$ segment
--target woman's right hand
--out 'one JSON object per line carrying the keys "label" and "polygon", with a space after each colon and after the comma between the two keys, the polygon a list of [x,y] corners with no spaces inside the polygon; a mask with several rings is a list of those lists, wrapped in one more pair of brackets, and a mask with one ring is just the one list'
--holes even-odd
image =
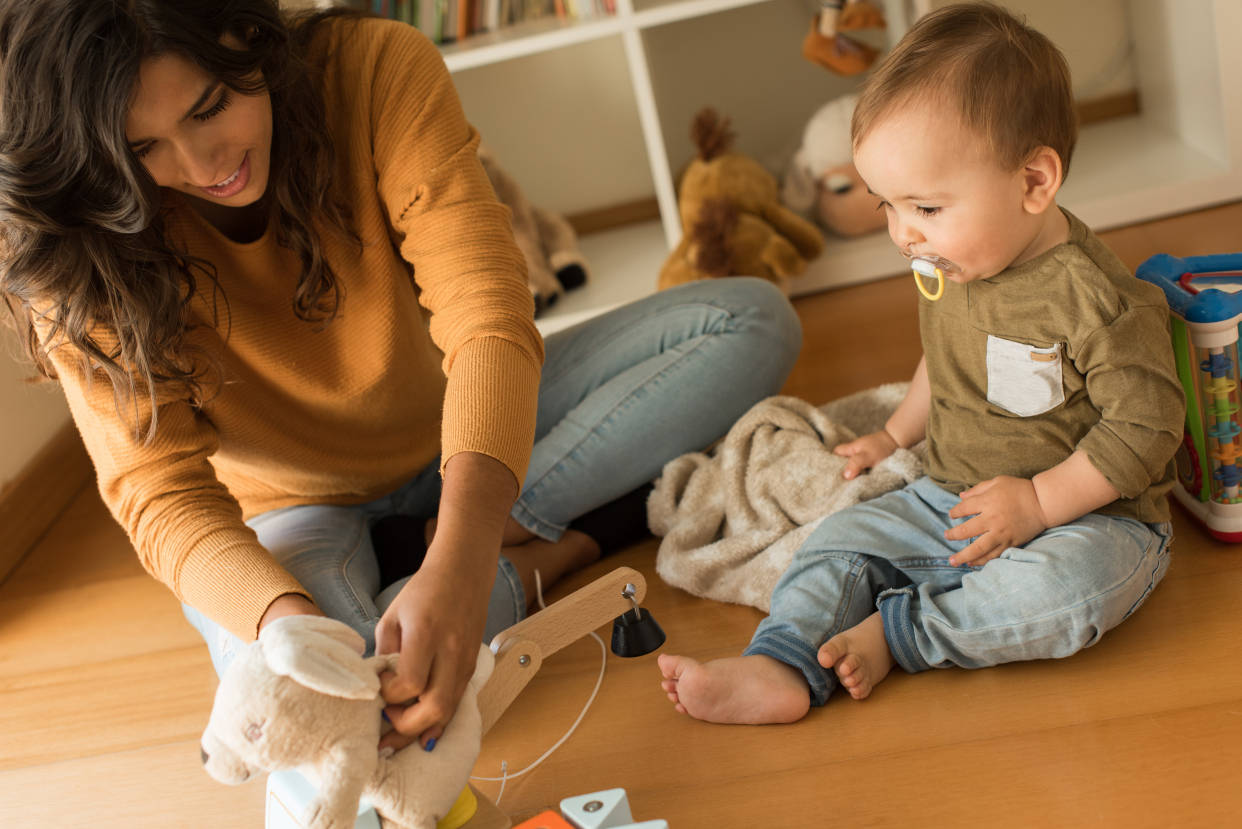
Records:
{"label": "woman's right hand", "polygon": [[848,461],[843,473],[843,478],[849,480],[854,478],[861,472],[865,471],[892,454],[899,448],[897,441],[884,429],[833,447],[834,454],[845,457]]}

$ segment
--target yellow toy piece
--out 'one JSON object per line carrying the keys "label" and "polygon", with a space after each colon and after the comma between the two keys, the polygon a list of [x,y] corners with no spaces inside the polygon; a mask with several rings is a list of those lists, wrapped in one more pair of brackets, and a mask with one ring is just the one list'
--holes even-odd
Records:
{"label": "yellow toy piece", "polygon": [[446,815],[437,822],[437,829],[459,829],[472,819],[478,809],[478,800],[468,784],[462,791],[457,800]]}

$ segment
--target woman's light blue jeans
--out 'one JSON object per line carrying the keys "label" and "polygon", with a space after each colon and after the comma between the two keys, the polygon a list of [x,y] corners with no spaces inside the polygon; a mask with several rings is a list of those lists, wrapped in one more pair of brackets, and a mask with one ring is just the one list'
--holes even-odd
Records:
{"label": "woman's light blue jeans", "polygon": [[827,516],[802,545],[772,592],[770,615],[761,622],[744,653],[766,655],[797,668],[807,680],[813,705],[823,705],[837,684],[835,673],[818,665],[817,650],[828,639],[880,611],[888,646],[897,664],[908,672],[953,666],[976,668],[1012,661],[1065,657],[1091,645],[1134,612],[1162,578],[1169,564],[1170,526],[1092,513],[1068,524],[1049,529],[1020,548],[1012,548],[980,567],[954,567],[947,559],[970,542],[945,540],[943,531],[968,519],[950,519],[946,513],[961,500],[925,477],[901,489]]}
{"label": "woman's light blue jeans", "polygon": [[[719,437],[756,402],[779,391],[801,348],[801,326],[787,299],[771,284],[760,279],[736,277],[688,284],[650,296],[548,337],[539,395],[535,440],[526,477],[511,517],[538,536],[555,542],[572,520],[655,479],[666,462],[679,455],[704,448]],[[266,548],[306,588],[322,611],[359,631],[373,650],[375,622],[403,584],[399,582],[379,593],[380,578],[369,527],[387,514],[433,517],[441,494],[437,459],[398,491],[358,506],[313,505],[289,507],[255,516],[248,522]],[[502,557],[497,573],[478,574],[493,582],[486,633],[487,639],[525,616],[526,598],[514,567]],[[184,613],[207,641],[217,673],[221,673],[242,641],[187,605]]]}

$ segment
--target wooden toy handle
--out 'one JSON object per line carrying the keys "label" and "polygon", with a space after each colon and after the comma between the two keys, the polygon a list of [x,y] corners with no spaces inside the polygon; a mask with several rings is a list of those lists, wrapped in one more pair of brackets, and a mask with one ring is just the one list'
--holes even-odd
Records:
{"label": "wooden toy handle", "polygon": [[[490,729],[534,675],[544,659],[634,607],[634,601],[641,603],[646,593],[645,579],[640,572],[628,567],[620,567],[499,633],[493,638],[491,646],[496,655],[496,663],[491,676],[479,695],[479,706],[483,719],[483,734]],[[633,601],[622,593],[628,584],[633,587]]]}

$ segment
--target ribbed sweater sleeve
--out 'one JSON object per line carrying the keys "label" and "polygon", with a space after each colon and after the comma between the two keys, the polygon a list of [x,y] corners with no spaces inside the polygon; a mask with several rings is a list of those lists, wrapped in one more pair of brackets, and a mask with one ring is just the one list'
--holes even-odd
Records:
{"label": "ribbed sweater sleeve", "polygon": [[155,434],[146,441],[153,405],[141,391],[119,409],[109,379],[99,371],[91,378],[75,353],[64,347],[48,351],[93,464],[102,498],[130,538],[144,568],[173,591],[178,600],[190,604],[246,640],[256,637],[258,621],[272,600],[285,593],[309,594],[259,543],[254,532],[243,523],[237,500],[219,481],[207,458],[217,450],[217,437],[210,424],[185,401],[165,390],[159,393],[155,404],[158,415]]}
{"label": "ribbed sweater sleeve", "polygon": [[508,209],[498,201],[477,157],[479,135],[467,122],[439,51],[414,28],[395,23],[378,25],[372,109],[374,159],[381,195],[398,236],[401,255],[412,265],[421,303],[430,313],[430,335],[443,354],[443,368],[448,380],[443,409],[441,468],[455,454],[467,450],[492,456],[508,466],[519,483],[523,480],[533,438],[540,366],[543,359],[542,340],[533,323],[533,309],[524,260],[512,238]]}

